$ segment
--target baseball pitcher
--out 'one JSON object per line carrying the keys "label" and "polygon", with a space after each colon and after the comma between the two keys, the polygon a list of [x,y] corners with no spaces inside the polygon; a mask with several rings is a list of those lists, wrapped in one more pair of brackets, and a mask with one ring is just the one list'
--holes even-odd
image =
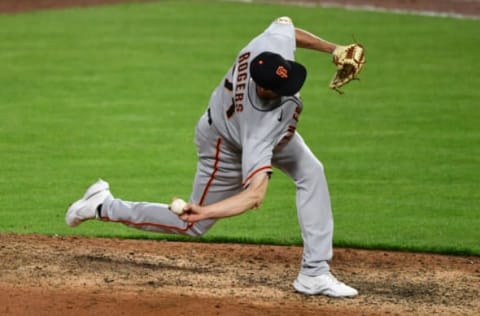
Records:
{"label": "baseball pitcher", "polygon": [[317,159],[296,130],[303,106],[299,93],[306,79],[307,72],[304,66],[294,61],[296,47],[334,54],[346,46],[340,46],[324,40],[304,30],[295,27],[289,17],[280,17],[270,24],[266,30],[248,43],[240,52],[212,94],[206,110],[197,123],[195,134],[198,158],[197,168],[189,203],[181,204],[175,203],[169,204],[125,201],[112,196],[107,182],[100,180],[89,187],[83,197],[69,207],[66,214],[66,224],[76,226],[86,220],[92,219],[120,223],[136,228],[149,231],[197,236],[205,234],[218,219],[237,215],[260,206],[265,196],[268,184],[275,168],[287,174],[296,185],[296,207],[304,244],[303,258],[298,276],[293,285],[297,291],[306,294],[320,294],[336,297],[349,297],[357,295],[357,290],[337,280],[330,272],[329,261],[332,257],[333,220],[328,189],[322,163]]}

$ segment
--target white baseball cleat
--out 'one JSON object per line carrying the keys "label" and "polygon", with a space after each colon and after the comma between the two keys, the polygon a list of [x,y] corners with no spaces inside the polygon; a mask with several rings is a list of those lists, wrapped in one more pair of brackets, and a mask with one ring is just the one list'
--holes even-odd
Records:
{"label": "white baseball cleat", "polygon": [[98,206],[109,196],[111,196],[109,189],[109,184],[100,179],[88,188],[82,198],[71,204],[66,213],[65,218],[67,225],[74,227],[85,221],[90,219],[99,218],[97,211]]}
{"label": "white baseball cleat", "polygon": [[299,292],[310,295],[314,295],[319,294],[325,295],[333,297],[352,297],[358,295],[358,291],[355,289],[339,281],[330,273],[329,273],[314,277],[305,275],[300,272],[297,278],[293,284],[294,288]]}

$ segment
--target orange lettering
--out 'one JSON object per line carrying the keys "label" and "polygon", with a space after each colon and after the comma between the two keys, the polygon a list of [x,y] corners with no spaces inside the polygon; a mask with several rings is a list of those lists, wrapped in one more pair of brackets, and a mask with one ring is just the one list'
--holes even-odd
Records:
{"label": "orange lettering", "polygon": [[239,82],[243,81],[247,79],[247,73],[242,73],[238,74],[237,78],[237,82]]}
{"label": "orange lettering", "polygon": [[241,84],[237,84],[237,85],[235,89],[237,92],[241,90],[245,90],[246,86],[247,85],[243,83]]}
{"label": "orange lettering", "polygon": [[239,93],[235,94],[235,102],[242,101],[243,101],[244,98],[244,94],[242,93]]}
{"label": "orange lettering", "polygon": [[248,63],[246,62],[244,63],[243,63],[238,66],[238,70],[239,72],[244,71],[248,69]]}
{"label": "orange lettering", "polygon": [[298,122],[299,118],[299,116],[302,110],[300,106],[297,106],[293,115],[293,119]]}
{"label": "orange lettering", "polygon": [[240,62],[248,60],[249,56],[250,58],[250,53],[248,52],[246,53],[245,53],[240,56],[239,55],[238,61]]}
{"label": "orange lettering", "polygon": [[283,79],[289,78],[288,77],[288,73],[287,68],[286,70],[283,66],[279,66],[276,71],[276,75],[282,78]]}

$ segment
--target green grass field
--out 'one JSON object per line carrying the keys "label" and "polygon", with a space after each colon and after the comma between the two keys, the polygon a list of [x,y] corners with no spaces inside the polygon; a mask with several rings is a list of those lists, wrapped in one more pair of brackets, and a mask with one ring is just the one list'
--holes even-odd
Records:
{"label": "green grass field", "polygon": [[[82,195],[85,188],[99,177],[109,181],[114,195],[124,199],[169,202],[172,196],[188,197],[196,163],[193,133],[196,120],[203,112],[211,92],[232,63],[237,51],[278,16],[289,15],[297,25],[334,42],[349,44],[353,36],[367,47],[367,63],[359,81],[348,85],[342,97],[326,87],[334,70],[328,55],[304,50],[297,51],[297,59],[309,68],[309,76],[302,93],[305,106],[298,129],[325,166],[334,208],[336,246],[346,246],[480,255],[480,109],[480,72],[477,66],[480,21],[281,5],[214,2],[163,1],[0,16],[0,231],[5,232],[160,238],[166,237],[107,223],[89,222],[73,230],[64,224],[64,212],[69,203]],[[220,221],[202,240],[286,244],[302,244],[295,209],[295,188],[288,178],[276,170],[265,202],[261,209],[238,217]]]}

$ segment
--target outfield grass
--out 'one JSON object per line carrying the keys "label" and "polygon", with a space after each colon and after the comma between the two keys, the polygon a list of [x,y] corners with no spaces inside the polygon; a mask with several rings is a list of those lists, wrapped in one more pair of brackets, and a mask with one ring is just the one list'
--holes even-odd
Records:
{"label": "outfield grass", "polygon": [[[341,97],[326,87],[334,69],[329,56],[302,50],[297,51],[297,59],[308,66],[309,76],[302,94],[305,106],[298,129],[325,166],[333,202],[335,222],[335,245],[360,247],[475,254],[480,256],[479,207],[480,150],[479,71],[477,65],[480,21],[266,4],[164,1],[156,3],[131,4],[0,16],[0,231],[7,232],[160,238],[164,237],[110,224],[89,221],[76,229],[67,228],[63,220],[65,207],[82,194],[85,187],[99,177],[108,180],[115,195],[127,200],[169,201],[172,196],[188,197],[195,166],[193,127],[204,109],[212,90],[232,63],[237,51],[277,16],[290,15],[297,25],[330,40],[345,44],[352,42],[352,35],[367,47],[367,64],[359,82],[354,82],[345,88],[346,94]],[[265,202],[261,210],[221,221],[205,236],[205,240],[301,244],[294,202],[295,187],[288,179],[276,170]]]}

